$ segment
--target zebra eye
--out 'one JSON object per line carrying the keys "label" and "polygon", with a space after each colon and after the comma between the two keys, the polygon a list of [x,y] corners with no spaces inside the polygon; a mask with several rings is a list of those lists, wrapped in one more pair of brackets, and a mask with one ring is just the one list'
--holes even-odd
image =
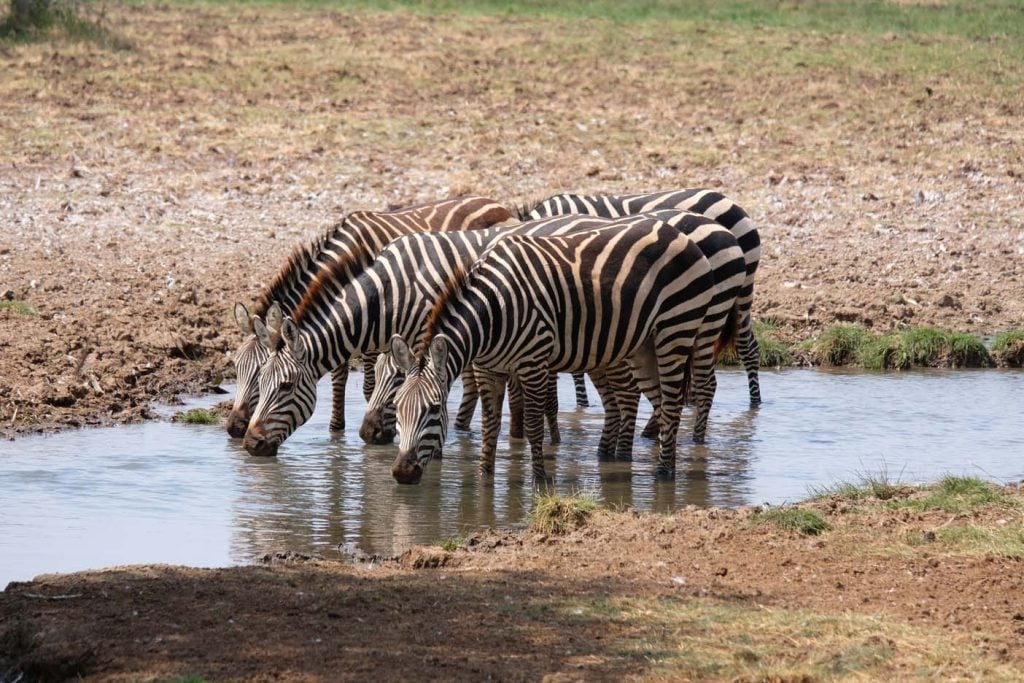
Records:
{"label": "zebra eye", "polygon": [[280,384],[279,387],[281,391],[289,392],[293,390],[295,385],[294,381],[285,381]]}

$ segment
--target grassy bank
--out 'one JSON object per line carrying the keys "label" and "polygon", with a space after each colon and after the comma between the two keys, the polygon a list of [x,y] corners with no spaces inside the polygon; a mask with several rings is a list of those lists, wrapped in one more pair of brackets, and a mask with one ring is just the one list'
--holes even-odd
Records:
{"label": "grassy bank", "polygon": [[[1012,331],[998,334],[988,347],[979,336],[927,327],[913,328],[880,334],[858,325],[837,325],[827,329],[817,336],[794,344],[784,341],[780,326],[770,321],[755,322],[755,333],[760,349],[761,367],[812,366],[850,366],[873,370],[925,368],[949,368],[1024,367],[1024,332]],[[738,356],[732,353],[722,357],[722,363],[733,365],[739,364]]]}

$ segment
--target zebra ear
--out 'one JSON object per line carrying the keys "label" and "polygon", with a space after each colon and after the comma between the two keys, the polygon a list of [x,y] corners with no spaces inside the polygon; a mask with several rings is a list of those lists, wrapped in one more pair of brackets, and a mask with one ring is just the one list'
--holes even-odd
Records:
{"label": "zebra ear", "polygon": [[271,330],[278,331],[282,330],[283,316],[280,306],[276,301],[269,308],[266,315],[266,319],[267,325]]}
{"label": "zebra ear", "polygon": [[446,380],[446,373],[449,344],[449,340],[445,335],[441,334],[433,338],[430,344],[429,351],[430,360],[436,374],[444,381]]}
{"label": "zebra ear", "polygon": [[246,307],[241,303],[236,303],[233,308],[234,320],[245,338],[254,333],[252,320]]}
{"label": "zebra ear", "polygon": [[259,316],[252,316],[250,320],[252,325],[252,331],[263,346],[269,349],[270,347],[270,333],[263,321]]}
{"label": "zebra ear", "polygon": [[407,371],[412,369],[415,363],[411,349],[405,341],[400,335],[394,335],[390,342],[390,349],[397,366]]}
{"label": "zebra ear", "polygon": [[297,361],[302,362],[305,358],[305,348],[297,327],[291,317],[285,317],[280,328],[280,334],[286,345]]}

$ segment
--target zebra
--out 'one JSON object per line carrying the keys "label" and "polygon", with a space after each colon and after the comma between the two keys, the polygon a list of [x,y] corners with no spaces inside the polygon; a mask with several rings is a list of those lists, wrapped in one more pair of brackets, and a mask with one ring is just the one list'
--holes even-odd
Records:
{"label": "zebra", "polygon": [[[233,355],[237,379],[236,395],[227,423],[227,431],[233,437],[243,437],[252,412],[258,401],[258,371],[269,355],[268,349],[261,344],[255,332],[254,321],[267,315],[273,302],[278,302],[286,313],[295,310],[309,291],[324,289],[340,291],[341,286],[364,270],[388,243],[398,236],[424,231],[471,230],[518,222],[507,208],[493,200],[478,196],[464,196],[388,212],[359,211],[348,214],[344,219],[309,243],[296,248],[260,295],[252,313],[240,302],[233,307],[233,316],[244,340]],[[332,412],[329,428],[333,434],[345,428],[344,393],[349,371],[347,362],[332,368]],[[373,355],[364,356],[364,397],[369,398],[374,388]],[[470,415],[476,403],[475,386],[463,398],[470,403]],[[332,266],[341,262],[346,263],[346,270],[332,270]]]}
{"label": "zebra", "polygon": [[[613,218],[664,209],[684,210],[704,215],[716,221],[732,232],[744,253],[746,275],[737,302],[740,316],[736,342],[738,352],[747,374],[750,403],[755,406],[761,402],[759,379],[759,349],[753,330],[750,312],[753,300],[755,274],[760,260],[760,240],[755,224],[740,206],[721,193],[706,189],[681,189],[664,192],[626,195],[596,195],[558,194],[530,206],[518,207],[520,220],[534,220],[550,216],[576,213]],[[657,426],[653,415],[652,420],[643,431],[643,436],[657,436]]]}
{"label": "zebra", "polygon": [[374,354],[386,349],[393,334],[409,337],[420,332],[432,303],[441,293],[455,265],[471,263],[493,240],[506,233],[528,232],[553,234],[608,226],[611,220],[575,215],[535,221],[517,226],[455,232],[423,232],[396,238],[355,280],[347,277],[355,263],[364,263],[367,257],[358,247],[344,258],[329,262],[315,283],[289,315],[281,317],[281,324],[268,327],[261,318],[253,318],[254,331],[270,352],[259,373],[259,398],[250,418],[243,445],[251,454],[273,456],[282,442],[312,415],[316,399],[316,380],[357,354]]}
{"label": "zebra", "polygon": [[[695,355],[702,356],[711,353],[716,359],[721,349],[734,343],[739,324],[739,294],[745,278],[745,258],[734,235],[718,223],[702,215],[674,210],[662,210],[645,213],[648,217],[659,219],[683,232],[695,242],[710,264],[715,282],[715,290],[695,344]],[[651,399],[655,409],[650,422],[658,425],[659,419],[657,386],[653,379],[641,377],[625,368],[609,368],[596,375],[592,374],[605,406],[605,426],[599,446],[599,455],[627,459],[631,458],[638,398],[642,389]],[[711,406],[717,385],[713,367],[703,385],[694,387],[697,404]],[[708,412],[698,411],[693,428],[693,442],[704,443],[707,426]],[[617,430],[614,449],[611,441]]]}
{"label": "zebra", "polygon": [[[697,245],[677,228],[641,214],[619,227],[554,237],[509,234],[497,240],[468,271],[454,272],[428,316],[421,350],[415,357],[402,334],[391,339],[391,350],[408,375],[394,398],[401,442],[391,472],[398,483],[417,484],[430,458],[441,450],[447,423],[445,399],[455,376],[472,361],[479,378],[481,371],[516,372],[526,395],[525,423],[535,481],[545,481],[540,402],[550,371],[582,371],[628,363],[646,377],[657,377],[661,426],[658,475],[674,475],[680,405],[688,375],[696,386],[703,386],[714,364],[711,353],[699,354],[694,347],[716,287],[710,264]],[[482,455],[481,469],[493,470],[493,453]],[[711,406],[698,404],[700,414]],[[489,383],[480,381],[482,393]]]}

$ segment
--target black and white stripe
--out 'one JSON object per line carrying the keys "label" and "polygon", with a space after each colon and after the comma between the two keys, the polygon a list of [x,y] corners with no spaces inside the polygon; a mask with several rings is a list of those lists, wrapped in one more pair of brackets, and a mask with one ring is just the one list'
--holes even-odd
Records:
{"label": "black and white stripe", "polygon": [[745,278],[738,296],[739,328],[737,334],[737,350],[747,374],[750,400],[753,405],[761,402],[759,382],[759,350],[753,330],[750,312],[753,300],[755,275],[761,255],[760,241],[756,226],[745,211],[728,197],[716,191],[705,189],[681,189],[664,192],[624,195],[594,195],[560,194],[544,200],[531,207],[520,209],[520,217],[525,220],[575,213],[612,218],[666,209],[683,210],[703,215],[717,222],[732,232],[743,252],[745,264]]}
{"label": "black and white stripe", "polygon": [[[339,290],[332,286],[312,287],[291,316],[283,317],[280,327],[268,330],[260,323],[271,352],[259,373],[259,400],[250,420],[244,446],[253,453],[270,454],[312,414],[315,403],[315,382],[329,371],[344,364],[356,354],[370,355],[385,350],[393,334],[411,337],[419,333],[434,300],[442,293],[454,270],[471,264],[494,240],[507,232],[555,234],[604,226],[609,220],[577,215],[559,217],[506,228],[439,233],[420,233],[395,239],[364,272]],[[333,273],[348,273],[349,266],[344,260],[331,264],[321,280],[342,283],[344,278]]]}
{"label": "black and white stripe", "polygon": [[[466,196],[400,210],[384,212],[360,211],[349,214],[339,223],[313,241],[295,250],[261,294],[252,314],[241,303],[234,306],[234,317],[245,339],[233,356],[236,368],[237,384],[233,409],[226,424],[231,436],[242,437],[258,399],[258,371],[269,353],[259,342],[254,332],[253,318],[266,316],[275,301],[286,315],[297,308],[312,287],[326,287],[336,291],[364,270],[388,243],[400,236],[425,231],[473,230],[511,221],[513,216],[506,208],[493,200],[475,196]],[[337,433],[345,427],[344,396],[349,371],[347,363],[332,370],[332,409],[330,430]],[[369,398],[374,388],[373,356],[364,357],[364,397]],[[346,271],[334,273],[335,283],[326,280],[331,264],[347,263]]]}
{"label": "black and white stripe", "polygon": [[[446,422],[440,409],[455,377],[472,361],[479,377],[483,372],[516,373],[525,394],[525,423],[535,478],[544,479],[542,406],[551,371],[580,371],[628,365],[643,377],[656,378],[662,427],[658,472],[674,473],[679,413],[688,375],[697,386],[705,384],[713,365],[712,354],[697,355],[695,345],[716,287],[709,263],[696,244],[676,228],[656,218],[634,216],[597,230],[554,237],[509,234],[496,241],[465,274],[455,276],[431,313],[424,340],[428,351],[413,359],[402,334],[391,341],[396,357],[408,361],[407,378],[395,398],[401,448],[391,471],[399,483],[416,483],[443,438]],[[481,467],[493,469],[493,453],[483,453]],[[482,392],[488,391],[492,383],[480,382]]]}

